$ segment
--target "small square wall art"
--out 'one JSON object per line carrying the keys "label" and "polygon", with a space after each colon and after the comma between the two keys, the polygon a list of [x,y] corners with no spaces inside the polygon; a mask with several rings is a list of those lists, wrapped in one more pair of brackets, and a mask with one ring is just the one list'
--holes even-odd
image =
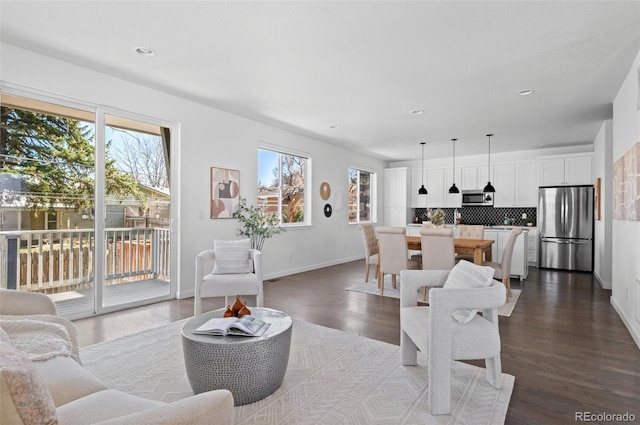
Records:
{"label": "small square wall art", "polygon": [[212,219],[217,218],[232,218],[234,213],[238,210],[240,199],[240,190],[239,182],[240,174],[238,170],[235,170],[223,168],[211,167],[210,178],[211,191],[210,192],[210,216]]}

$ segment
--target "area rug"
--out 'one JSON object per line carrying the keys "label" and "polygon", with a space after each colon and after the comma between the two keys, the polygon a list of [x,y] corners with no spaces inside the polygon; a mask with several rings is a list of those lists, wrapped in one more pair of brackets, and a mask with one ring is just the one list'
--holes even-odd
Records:
{"label": "area rug", "polygon": [[[504,424],[515,378],[504,373],[502,388],[496,391],[485,381],[485,369],[459,362],[452,363],[452,415],[431,416],[426,407],[427,383],[427,369],[424,356],[419,352],[419,366],[403,367],[400,361],[400,347],[393,345],[294,319],[290,358],[283,384],[274,394],[253,404],[235,407],[236,424],[300,425],[305,424]],[[111,387],[143,397],[169,402],[193,395],[185,371],[180,331],[185,320],[158,328],[80,349],[81,359],[86,367]]]}
{"label": "area rug", "polygon": [[[511,296],[507,303],[506,303],[498,309],[498,315],[503,316],[510,317],[515,307],[521,292],[519,289],[511,289]],[[351,291],[376,295],[381,295],[376,281],[371,281],[369,282],[363,283],[351,286],[346,288],[347,291]],[[400,286],[401,282],[398,281],[396,288],[392,288],[390,277],[385,277],[385,285],[383,293],[383,296],[393,298],[400,298]],[[418,292],[417,299],[422,302],[422,291]]]}

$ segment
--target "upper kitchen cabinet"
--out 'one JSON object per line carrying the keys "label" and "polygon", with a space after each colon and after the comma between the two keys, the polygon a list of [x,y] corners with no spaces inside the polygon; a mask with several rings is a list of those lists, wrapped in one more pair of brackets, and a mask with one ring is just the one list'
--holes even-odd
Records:
{"label": "upper kitchen cabinet", "polygon": [[[462,198],[461,191],[462,193],[461,180],[461,172],[459,167],[455,171],[455,179],[452,169],[445,169],[444,175],[445,177],[445,185],[444,189],[445,197],[445,207],[456,208],[461,208]],[[456,194],[450,194],[449,189],[454,181],[460,193]]]}
{"label": "upper kitchen cabinet", "polygon": [[492,183],[496,190],[494,197],[494,207],[537,207],[537,187],[535,175],[536,171],[535,161],[526,162],[505,164],[499,164],[494,166],[494,180]]}
{"label": "upper kitchen cabinet", "polygon": [[[428,199],[431,194],[431,192],[427,184],[427,170],[424,170],[424,177],[423,179],[422,169],[411,169],[411,186],[409,189],[411,202],[410,205],[413,208],[428,208]],[[419,189],[423,183],[424,180],[425,189],[426,188],[428,192],[428,195],[419,195],[418,192]]]}
{"label": "upper kitchen cabinet", "polygon": [[466,166],[461,168],[461,179],[459,188],[462,190],[482,190],[486,186],[487,182],[491,180],[488,176],[488,170],[487,166]]}
{"label": "upper kitchen cabinet", "polygon": [[440,168],[441,169],[429,169],[427,172],[427,182],[426,187],[428,191],[427,200],[427,206],[430,208],[444,207],[446,205],[445,190],[445,176],[444,169]]}
{"label": "upper kitchen cabinet", "polygon": [[583,153],[585,154],[565,155],[561,156],[543,157],[538,157],[538,178],[539,186],[578,185],[584,185],[593,184],[593,153]]}
{"label": "upper kitchen cabinet", "polygon": [[401,167],[397,168],[389,168],[384,170],[384,222],[385,226],[398,226],[405,227],[408,222],[409,217],[408,198],[408,189],[410,185],[408,170],[406,167]]}

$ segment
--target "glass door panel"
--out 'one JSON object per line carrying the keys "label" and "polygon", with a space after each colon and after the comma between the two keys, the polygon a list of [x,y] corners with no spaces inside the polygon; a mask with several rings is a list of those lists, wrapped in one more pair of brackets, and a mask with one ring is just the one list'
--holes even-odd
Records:
{"label": "glass door panel", "polygon": [[60,314],[66,317],[77,317],[95,312],[94,273],[94,219],[95,136],[94,113],[85,110],[9,95],[3,92],[1,99],[0,184],[0,286],[11,289],[47,293],[56,303]]}
{"label": "glass door panel", "polygon": [[145,300],[165,298],[171,294],[170,275],[170,208],[171,202],[168,172],[168,131],[160,126],[112,115],[105,115],[105,142],[104,211],[105,215],[104,242],[105,263],[102,293],[102,307],[110,309],[115,306],[137,304]]}

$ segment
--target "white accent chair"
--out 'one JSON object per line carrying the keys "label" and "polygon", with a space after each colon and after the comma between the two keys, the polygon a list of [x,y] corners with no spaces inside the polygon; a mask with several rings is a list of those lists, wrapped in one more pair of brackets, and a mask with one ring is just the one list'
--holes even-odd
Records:
{"label": "white accent chair", "polygon": [[[492,274],[488,274],[488,286],[465,289],[451,289],[446,287],[448,278],[454,271],[416,270],[402,270],[401,275],[402,282],[400,308],[401,342],[401,363],[406,366],[417,365],[417,349],[425,354],[428,364],[428,410],[435,415],[451,414],[451,365],[453,360],[485,359],[486,377],[491,386],[497,389],[501,387],[502,378],[500,352],[501,347],[498,323],[498,307],[504,304],[505,294],[505,286],[491,278]],[[425,285],[431,287],[429,294],[430,306],[417,305],[416,290]],[[468,322],[461,325],[458,313],[466,309],[474,309],[464,313]],[[476,314],[476,310],[482,311],[482,316]],[[465,263],[477,267],[471,263],[464,261],[458,264]]]}
{"label": "white accent chair", "polygon": [[378,236],[379,256],[380,263],[378,277],[378,286],[380,290],[380,295],[383,295],[384,289],[384,274],[392,274],[392,287],[396,289],[396,276],[400,274],[401,270],[414,269],[419,269],[419,262],[408,259],[408,250],[406,236],[406,228],[402,227],[396,227],[380,226],[375,229]]}
{"label": "white accent chair", "polygon": [[375,228],[372,224],[360,224],[359,228],[361,232],[365,249],[365,263],[366,267],[365,276],[365,282],[368,282],[370,269],[371,264],[376,266],[376,279],[379,273],[379,251]]}
{"label": "white accent chair", "polygon": [[500,262],[487,261],[483,261],[482,265],[491,267],[495,269],[494,278],[502,281],[507,290],[506,297],[507,302],[511,294],[510,278],[511,272],[511,262],[513,251],[517,237],[522,233],[522,229],[518,228],[514,228],[510,233],[503,251],[502,257]]}
{"label": "white accent chair", "polygon": [[200,252],[196,257],[194,311],[195,316],[202,314],[202,299],[212,297],[225,297],[225,306],[234,303],[228,299],[237,295],[246,295],[255,297],[255,306],[260,307],[264,305],[262,270],[261,252],[250,248],[246,252],[246,259],[249,268],[238,272],[232,268],[226,268],[220,272],[216,271],[216,262],[220,262],[219,250],[217,256],[215,248]]}
{"label": "white accent chair", "polygon": [[[456,257],[454,243],[453,230],[444,228],[430,228],[424,227],[420,229],[422,258],[421,265],[421,270],[451,270],[455,265]],[[423,292],[422,301],[427,302],[427,288],[423,286]]]}

